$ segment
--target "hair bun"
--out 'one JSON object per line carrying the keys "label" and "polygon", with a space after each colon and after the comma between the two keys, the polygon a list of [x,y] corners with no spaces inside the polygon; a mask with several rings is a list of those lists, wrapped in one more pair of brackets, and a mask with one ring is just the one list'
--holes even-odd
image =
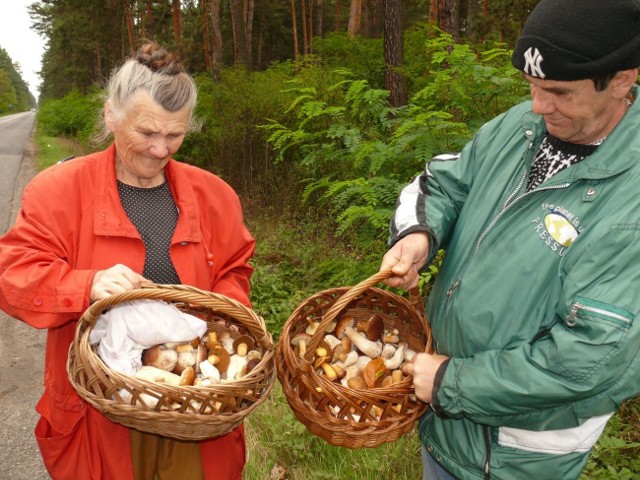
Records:
{"label": "hair bun", "polygon": [[147,43],[142,45],[135,56],[135,60],[146,66],[154,72],[173,75],[183,72],[184,69],[176,55],[166,50],[156,43]]}

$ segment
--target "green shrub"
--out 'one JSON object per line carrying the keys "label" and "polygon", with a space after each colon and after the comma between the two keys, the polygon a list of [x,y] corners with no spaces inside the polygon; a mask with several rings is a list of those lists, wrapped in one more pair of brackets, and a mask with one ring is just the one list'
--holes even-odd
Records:
{"label": "green shrub", "polygon": [[37,113],[37,127],[45,136],[73,138],[84,143],[88,142],[96,127],[103,104],[102,92],[95,88],[87,95],[83,95],[75,89],[61,99],[50,99],[43,102]]}

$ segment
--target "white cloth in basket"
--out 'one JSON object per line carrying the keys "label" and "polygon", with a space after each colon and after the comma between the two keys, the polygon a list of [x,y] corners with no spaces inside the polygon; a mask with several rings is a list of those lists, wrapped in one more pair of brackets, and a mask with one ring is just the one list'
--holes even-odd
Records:
{"label": "white cloth in basket", "polygon": [[172,304],[160,300],[142,299],[122,303],[114,306],[98,318],[89,336],[89,342],[93,345],[98,344],[97,353],[109,368],[127,375],[134,376],[141,366],[141,354],[144,349],[160,344],[174,342],[184,342],[203,337],[208,327],[206,322],[192,315],[183,312]]}

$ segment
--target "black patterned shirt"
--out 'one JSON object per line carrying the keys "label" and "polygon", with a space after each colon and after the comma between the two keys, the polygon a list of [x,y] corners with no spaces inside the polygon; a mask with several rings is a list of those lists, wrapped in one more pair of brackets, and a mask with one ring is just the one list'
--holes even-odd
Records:
{"label": "black patterned shirt", "polygon": [[569,143],[547,133],[532,163],[531,170],[529,174],[527,191],[530,191],[537,187],[545,181],[564,169],[581,161],[594,152],[603,140],[588,145]]}
{"label": "black patterned shirt", "polygon": [[179,284],[180,280],[170,257],[169,252],[172,237],[177,224],[178,216],[178,210],[167,182],[155,187],[149,188],[134,187],[118,181],[118,190],[122,205],[127,215],[139,232],[146,248],[145,262],[143,276],[152,281],[159,284]]}

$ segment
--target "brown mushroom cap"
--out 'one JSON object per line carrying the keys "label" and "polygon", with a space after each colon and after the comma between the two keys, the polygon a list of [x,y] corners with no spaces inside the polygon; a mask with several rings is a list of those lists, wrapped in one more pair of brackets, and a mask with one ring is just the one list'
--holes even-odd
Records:
{"label": "brown mushroom cap", "polygon": [[255,342],[253,338],[251,336],[247,335],[239,335],[233,342],[233,348],[234,352],[237,352],[239,344],[245,344],[247,348],[246,347],[246,351],[250,351],[254,348]]}
{"label": "brown mushroom cap", "polygon": [[220,344],[214,347],[210,352],[209,360],[213,355],[217,358],[214,364],[221,374],[225,374],[228,368],[230,361],[230,356],[226,349]]}
{"label": "brown mushroom cap", "polygon": [[334,333],[338,339],[342,339],[345,335],[345,329],[348,327],[353,325],[354,321],[353,317],[349,315],[345,315],[337,321]]}
{"label": "brown mushroom cap", "polygon": [[144,350],[143,351],[141,357],[142,365],[148,366],[152,366],[171,372],[175,367],[178,360],[178,353],[174,350],[165,348],[161,345],[157,345]]}
{"label": "brown mushroom cap", "polygon": [[366,323],[363,330],[369,340],[375,341],[380,339],[384,332],[384,322],[381,316],[375,313]]}
{"label": "brown mushroom cap", "polygon": [[179,386],[182,386],[193,385],[196,377],[195,368],[190,366],[184,369],[180,377]]}

